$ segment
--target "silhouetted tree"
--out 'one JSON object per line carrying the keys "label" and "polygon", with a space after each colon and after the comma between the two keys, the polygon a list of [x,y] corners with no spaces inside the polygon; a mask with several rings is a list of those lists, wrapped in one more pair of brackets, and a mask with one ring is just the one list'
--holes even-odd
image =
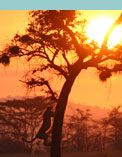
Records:
{"label": "silhouetted tree", "polygon": [[108,145],[109,143],[110,145],[109,131],[110,127],[110,123],[108,122],[110,122],[108,117],[105,117],[101,119],[100,122],[102,134],[102,150],[105,150]]}
{"label": "silhouetted tree", "polygon": [[[108,49],[107,45],[109,36],[114,28],[121,23],[122,15],[117,19],[108,32],[105,37],[101,48],[97,46],[94,42],[88,43],[84,31],[85,21],[80,15],[79,11],[54,10],[50,10],[40,11],[30,11],[30,22],[27,29],[25,35],[16,34],[10,45],[1,53],[0,58],[0,62],[8,66],[11,57],[26,57],[27,61],[31,61],[32,65],[34,62],[39,66],[34,66],[32,70],[28,72],[26,76],[24,81],[29,88],[36,87],[43,87],[44,92],[49,94],[53,100],[57,101],[54,122],[53,127],[52,136],[51,157],[61,157],[60,147],[62,128],[63,120],[69,94],[76,78],[82,70],[86,70],[91,67],[99,70],[99,76],[102,81],[105,81],[113,75],[113,73],[117,72],[122,70],[122,46],[115,47],[114,49]],[[59,76],[60,75],[64,77],[63,84],[59,93],[57,95],[54,90],[55,88],[53,87],[48,74],[55,75]],[[116,62],[110,68],[110,64],[106,64],[111,60]]]}
{"label": "silhouetted tree", "polygon": [[90,130],[89,133],[90,131],[89,138],[89,150],[92,151],[97,151],[101,152],[103,149],[102,145],[103,137],[102,133],[101,124],[100,120],[96,120],[92,119],[91,124]]}
{"label": "silhouetted tree", "polygon": [[[0,102],[0,129],[1,127],[0,134],[0,141],[4,141],[3,142],[3,147],[9,147],[9,144],[5,141],[7,141],[7,139],[13,143],[13,146],[15,143],[19,145],[18,146],[23,144],[24,146],[22,147],[27,149],[26,150],[27,152],[31,152],[33,148],[33,143],[29,144],[27,144],[22,141],[22,137],[27,138],[33,138],[41,125],[42,121],[42,117],[43,113],[48,105],[51,103],[49,99],[47,98],[40,97],[36,97],[34,98],[27,98],[23,100],[11,100],[4,102]],[[11,152],[13,151],[15,150],[11,150]],[[5,142],[6,145],[4,145]]]}
{"label": "silhouetted tree", "polygon": [[84,151],[88,151],[88,148],[89,134],[91,130],[90,129],[90,123],[91,115],[89,111],[90,110],[82,111],[81,109],[77,109],[76,111],[77,112],[72,115],[73,116],[68,116],[68,120],[67,120],[68,122],[66,123],[67,129],[63,131],[66,132],[67,132],[68,136],[67,138],[68,144],[71,150]]}
{"label": "silhouetted tree", "polygon": [[113,144],[114,148],[117,149],[122,150],[122,111],[120,110],[121,106],[116,106],[118,107],[114,107],[110,112],[108,116],[109,126],[110,126],[109,129],[109,136],[111,144]]}

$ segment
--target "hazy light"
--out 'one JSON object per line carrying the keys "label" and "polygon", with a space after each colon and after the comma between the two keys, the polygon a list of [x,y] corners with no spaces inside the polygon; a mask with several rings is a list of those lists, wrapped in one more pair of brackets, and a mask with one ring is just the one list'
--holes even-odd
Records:
{"label": "hazy light", "polygon": [[[91,23],[89,23],[86,31],[87,33],[87,37],[89,38],[89,42],[94,39],[97,43],[98,41],[98,43],[100,47],[102,43],[107,32],[111,26],[114,21],[112,18],[102,17],[104,18],[98,18],[94,19]],[[121,39],[122,35],[122,31],[120,26],[117,26],[112,32],[109,38],[108,43],[108,47],[111,48],[119,43]]]}

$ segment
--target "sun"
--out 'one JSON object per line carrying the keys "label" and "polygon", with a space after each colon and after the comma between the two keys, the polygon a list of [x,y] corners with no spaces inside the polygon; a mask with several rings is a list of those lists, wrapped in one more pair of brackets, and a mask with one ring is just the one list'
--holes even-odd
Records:
{"label": "sun", "polygon": [[[114,21],[112,18],[102,17],[101,18],[97,18],[92,21],[92,22],[88,24],[86,31],[86,34],[89,39],[89,42],[94,39],[97,43],[98,41],[99,46],[101,46],[105,36],[107,32],[111,26]],[[112,32],[110,36],[109,37],[108,44],[108,48],[112,48],[120,42],[122,37],[122,31],[120,26],[117,26]]]}

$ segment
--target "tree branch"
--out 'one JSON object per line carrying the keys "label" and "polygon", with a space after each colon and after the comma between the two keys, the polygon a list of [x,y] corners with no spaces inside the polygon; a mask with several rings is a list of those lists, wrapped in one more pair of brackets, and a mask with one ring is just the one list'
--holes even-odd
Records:
{"label": "tree branch", "polygon": [[48,81],[43,78],[40,78],[40,80],[36,80],[32,78],[30,81],[28,81],[18,80],[26,84],[28,85],[26,86],[33,88],[31,87],[40,86],[46,86],[48,89],[49,90],[45,92],[51,94],[51,99],[55,101],[57,101],[57,93],[53,91]]}
{"label": "tree branch", "polygon": [[118,19],[114,22],[106,34],[103,41],[100,52],[99,58],[101,58],[103,54],[104,54],[107,49],[107,45],[109,37],[112,32],[116,26],[121,24],[122,20],[122,12]]}
{"label": "tree branch", "polygon": [[81,46],[78,42],[76,38],[75,39],[75,34],[73,33],[71,29],[64,25],[63,24],[63,29],[67,32],[68,32],[71,38],[73,43],[76,50],[76,52],[80,59],[81,57],[82,59],[83,60],[86,56],[88,54],[85,54],[85,49],[82,47]]}
{"label": "tree branch", "polygon": [[69,70],[70,65],[71,66],[66,56],[65,52],[64,51],[62,55],[67,64]]}
{"label": "tree branch", "polygon": [[48,65],[51,67],[49,68],[54,68],[56,70],[65,77],[66,80],[68,77],[67,71],[66,73],[61,67],[57,65],[52,62],[49,62],[52,64]]}

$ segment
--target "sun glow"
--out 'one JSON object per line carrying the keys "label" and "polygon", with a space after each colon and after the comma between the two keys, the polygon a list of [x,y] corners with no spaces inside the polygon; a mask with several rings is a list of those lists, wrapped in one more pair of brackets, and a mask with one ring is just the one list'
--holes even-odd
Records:
{"label": "sun glow", "polygon": [[[104,18],[98,18],[94,19],[91,23],[89,23],[86,31],[87,33],[87,37],[89,38],[89,42],[94,39],[97,43],[98,41],[98,43],[100,47],[102,43],[107,32],[111,26],[114,21],[112,18],[102,17]],[[112,32],[110,36],[109,35],[108,46],[110,48],[112,48],[119,43],[122,37],[122,31],[120,26],[117,26]]]}

